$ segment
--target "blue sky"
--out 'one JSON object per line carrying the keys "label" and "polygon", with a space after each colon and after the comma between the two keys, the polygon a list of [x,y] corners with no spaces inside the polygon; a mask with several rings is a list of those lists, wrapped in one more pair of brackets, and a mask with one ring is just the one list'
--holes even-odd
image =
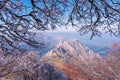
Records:
{"label": "blue sky", "polygon": [[[73,28],[71,28],[73,27],[69,25],[69,27],[68,25],[66,30],[65,24],[64,26],[58,27],[54,30],[47,31],[50,32],[74,32],[76,30]],[[28,12],[32,11],[32,9],[31,0],[23,0],[21,1],[25,4],[23,5],[27,5],[29,7],[31,7],[27,9],[27,13],[30,13]]]}

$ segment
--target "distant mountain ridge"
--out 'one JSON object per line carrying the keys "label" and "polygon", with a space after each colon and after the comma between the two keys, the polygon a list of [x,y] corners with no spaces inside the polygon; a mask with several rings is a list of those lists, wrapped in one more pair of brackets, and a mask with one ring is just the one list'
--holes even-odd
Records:
{"label": "distant mountain ridge", "polygon": [[82,57],[80,56],[84,57],[89,56],[87,55],[92,56],[99,55],[96,53],[95,55],[94,51],[91,50],[87,47],[79,42],[79,41],[75,39],[73,40],[67,40],[61,41],[57,44],[55,48],[49,51],[47,51],[49,52],[45,54],[46,56],[53,55],[55,51],[57,51],[63,54],[64,55],[70,55],[76,57]]}
{"label": "distant mountain ridge", "polygon": [[[95,52],[96,52],[103,56],[106,56],[108,52],[106,51],[110,50],[111,47],[110,47],[113,42],[117,42],[120,41],[120,39],[112,36],[112,37],[108,35],[105,34],[101,37],[99,37],[95,36],[92,40],[88,39],[90,38],[90,34],[84,35],[85,36],[80,36],[79,33],[75,32],[65,32],[67,33],[63,32],[57,32],[53,33],[44,33],[42,38],[36,37],[39,39],[37,40],[42,39],[44,39],[42,40],[51,44],[47,46],[50,47],[50,48],[42,50],[43,51],[39,51],[43,54],[45,54],[47,52],[55,47],[57,46],[55,45],[57,45],[59,41],[63,40],[67,40],[76,39],[91,49]],[[52,48],[51,47],[52,44]]]}

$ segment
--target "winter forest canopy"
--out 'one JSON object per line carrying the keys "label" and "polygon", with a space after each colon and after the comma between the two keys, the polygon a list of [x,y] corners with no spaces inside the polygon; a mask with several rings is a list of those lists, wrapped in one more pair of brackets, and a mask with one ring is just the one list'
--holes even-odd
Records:
{"label": "winter forest canopy", "polygon": [[[50,30],[54,30],[58,27],[61,26],[70,25],[74,28],[82,35],[89,33],[91,34],[91,38],[95,36],[101,36],[103,31],[112,35],[117,36],[115,37],[120,37],[120,1],[118,0],[0,0],[0,48],[6,51],[8,51],[8,49],[19,49],[19,46],[17,46],[17,43],[21,42],[25,42],[27,44],[37,48],[38,47],[42,48],[45,47],[45,44],[41,42],[37,42],[34,37],[35,37],[35,33],[31,33],[30,30],[34,29],[36,30],[43,31]],[[6,45],[11,46],[11,48],[6,47]]]}

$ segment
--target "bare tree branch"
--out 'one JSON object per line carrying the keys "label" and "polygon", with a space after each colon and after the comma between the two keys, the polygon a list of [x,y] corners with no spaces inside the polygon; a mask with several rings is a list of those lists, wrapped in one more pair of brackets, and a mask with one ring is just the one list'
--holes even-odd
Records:
{"label": "bare tree branch", "polygon": [[35,41],[35,40],[33,37],[36,35],[33,33],[29,31],[35,29],[41,31],[50,30],[50,29],[54,30],[56,27],[61,26],[64,24],[68,24],[71,23],[74,28],[77,28],[78,32],[82,35],[86,34],[87,33],[91,33],[91,39],[95,36],[101,36],[103,31],[108,32],[115,36],[120,37],[120,1],[118,0],[27,0],[31,3],[30,4],[26,4],[21,0],[0,0],[0,45],[1,48],[6,47],[6,45],[11,46],[15,48],[18,48],[18,45],[16,45],[17,43],[24,42],[31,46],[38,47],[38,46],[42,48],[46,44],[39,42]]}

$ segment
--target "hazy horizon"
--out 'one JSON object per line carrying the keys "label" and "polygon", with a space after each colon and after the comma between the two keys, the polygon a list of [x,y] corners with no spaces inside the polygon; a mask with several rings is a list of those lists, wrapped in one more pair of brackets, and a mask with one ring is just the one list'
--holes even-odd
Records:
{"label": "hazy horizon", "polygon": [[[100,37],[97,36],[93,37],[94,38],[90,40],[90,34],[85,34],[87,35],[80,36],[78,32],[45,32],[44,34],[43,32],[44,40],[46,43],[49,43],[54,46],[61,40],[64,40],[75,39],[79,40],[79,42],[85,45],[94,51],[97,52],[102,55],[105,55],[112,46],[113,43],[115,42],[119,42],[120,40],[120,38],[114,37],[116,36],[111,36],[108,34],[104,34]],[[45,52],[43,51],[45,54],[47,52],[45,49]],[[50,49],[49,47],[48,49]]]}

